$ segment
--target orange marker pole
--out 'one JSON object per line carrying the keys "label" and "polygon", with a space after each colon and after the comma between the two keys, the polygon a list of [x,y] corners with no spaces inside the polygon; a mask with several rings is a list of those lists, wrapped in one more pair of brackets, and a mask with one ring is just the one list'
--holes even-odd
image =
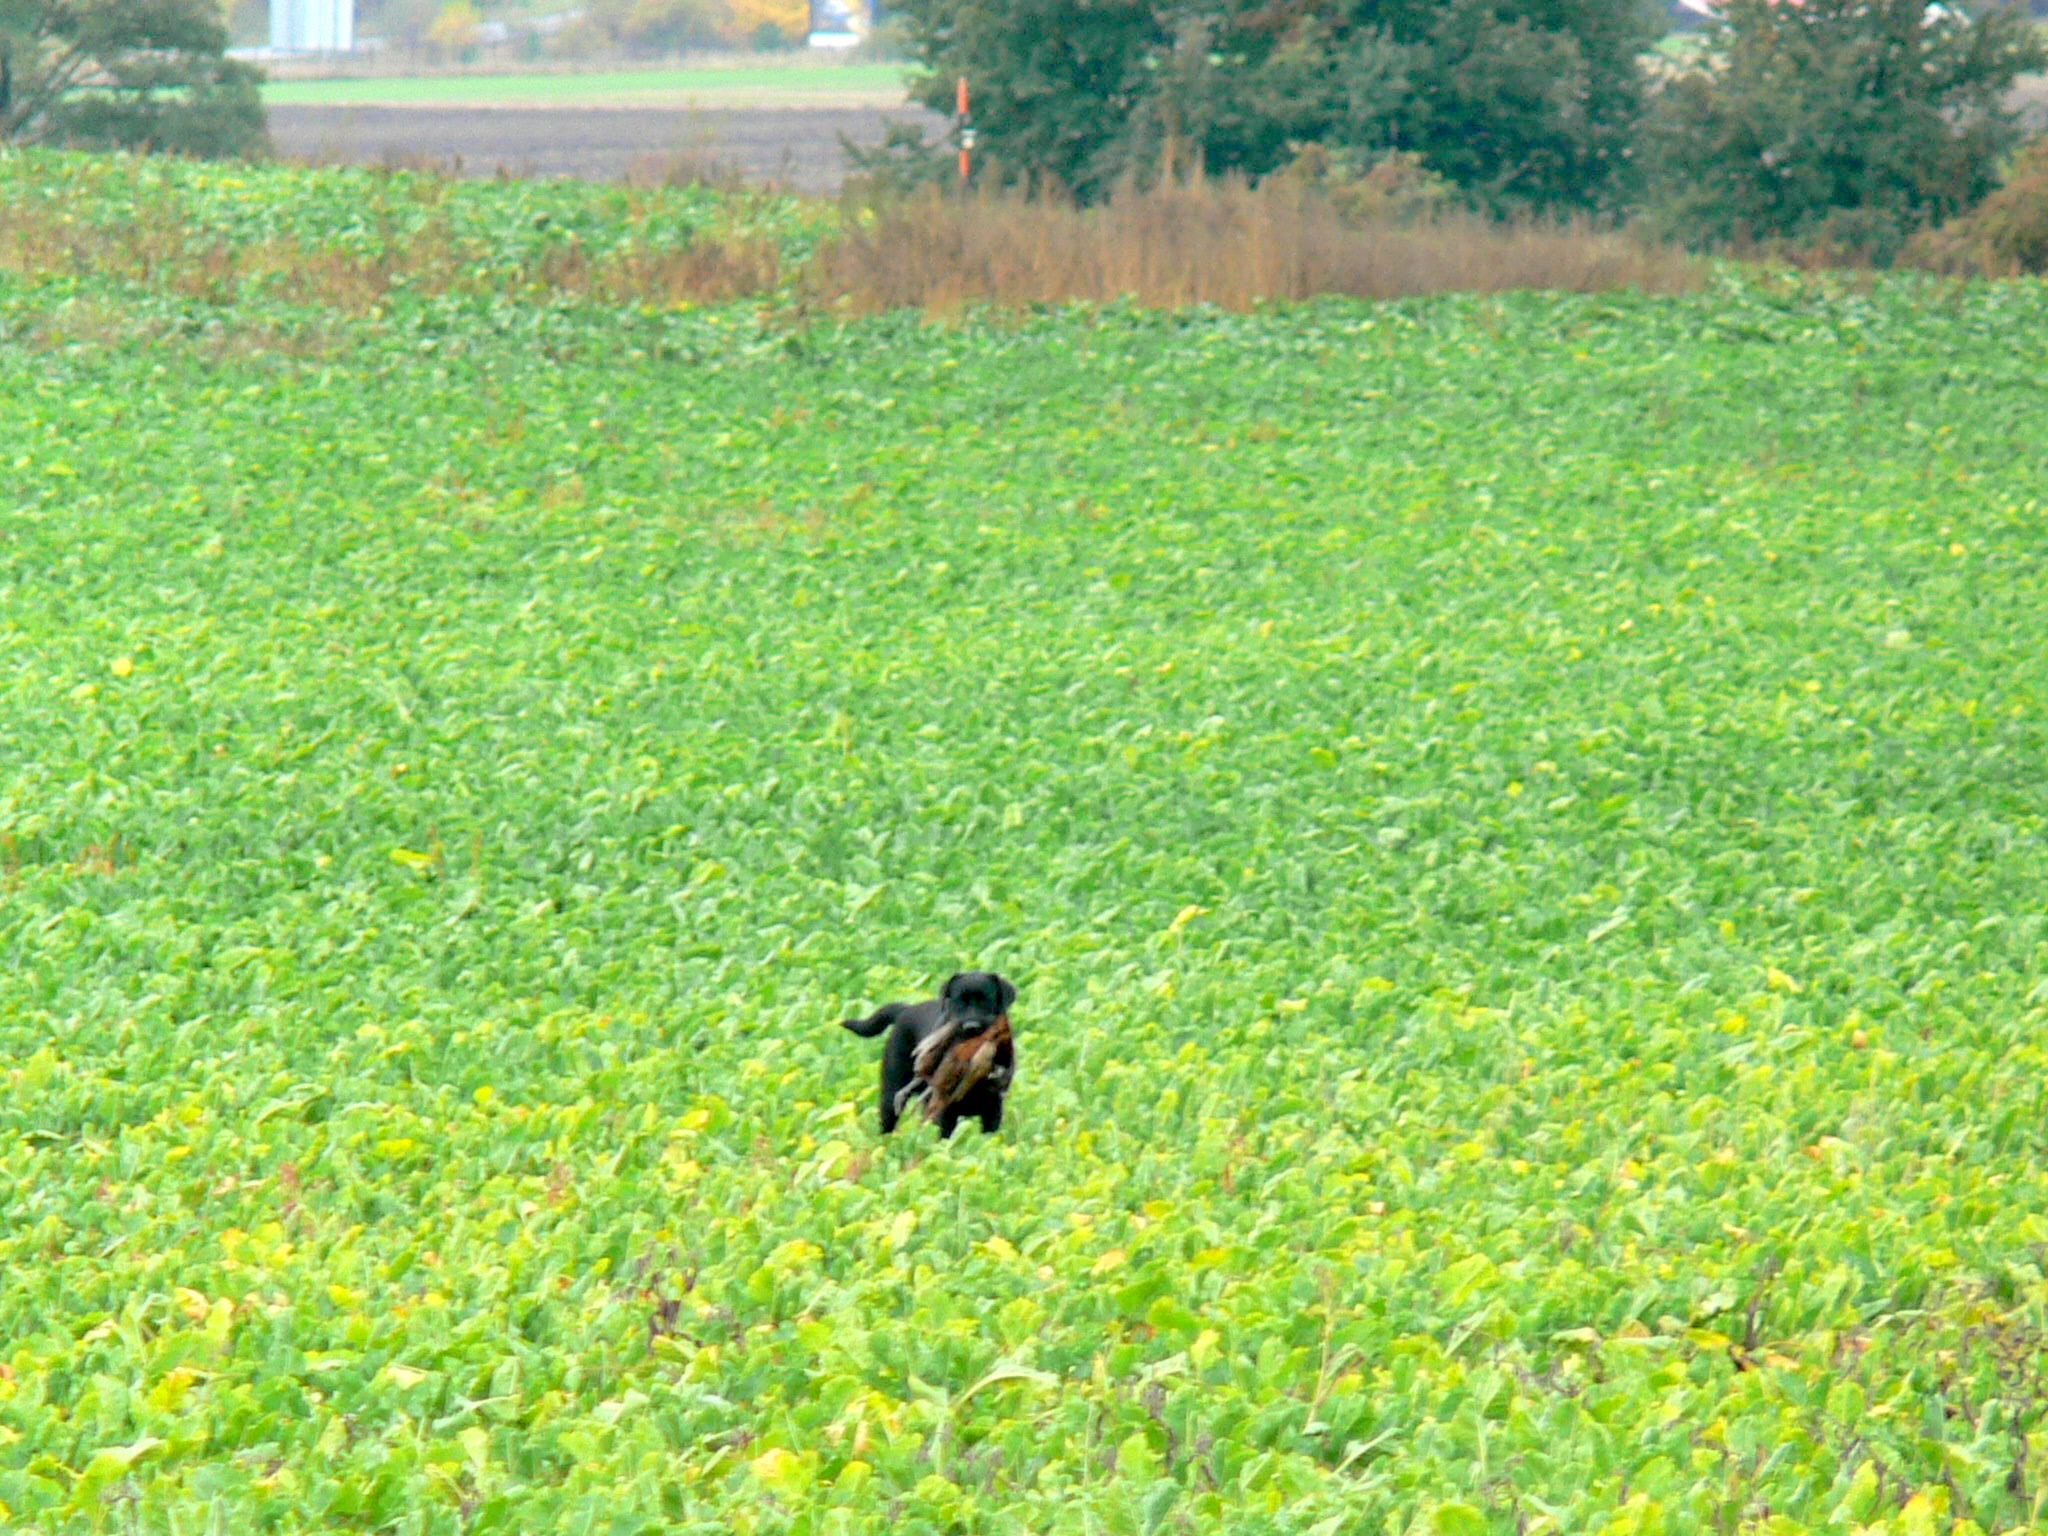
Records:
{"label": "orange marker pole", "polygon": [[959,177],[963,190],[970,181],[975,134],[971,122],[968,77],[962,76],[958,78],[956,94],[956,112],[959,130]]}

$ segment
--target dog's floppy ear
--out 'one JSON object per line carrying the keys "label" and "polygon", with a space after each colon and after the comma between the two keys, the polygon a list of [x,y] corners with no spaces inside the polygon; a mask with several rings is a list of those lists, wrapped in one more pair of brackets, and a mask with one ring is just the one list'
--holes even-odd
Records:
{"label": "dog's floppy ear", "polygon": [[941,988],[940,997],[950,999],[955,995],[956,987],[966,973],[954,973],[947,980]]}
{"label": "dog's floppy ear", "polygon": [[999,990],[1000,1004],[998,1011],[1006,1014],[1017,997],[1017,988],[1006,978],[999,975],[996,978]]}

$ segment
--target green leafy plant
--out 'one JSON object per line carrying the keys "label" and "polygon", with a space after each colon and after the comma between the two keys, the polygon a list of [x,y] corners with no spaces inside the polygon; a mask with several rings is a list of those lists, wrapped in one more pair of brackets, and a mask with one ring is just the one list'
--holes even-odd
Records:
{"label": "green leafy plant", "polygon": [[[2042,284],[1722,277],[1704,291],[1150,309],[1118,303],[928,320],[604,297],[515,276],[570,246],[621,253],[755,220],[798,255],[817,232],[804,208],[680,189],[526,185],[8,151],[0,191],[79,237],[0,280],[0,1525],[31,1531],[1141,1532],[2029,1531],[2043,1525],[2048,1253],[2048,713],[2039,388],[2014,340],[2048,324]],[[875,1136],[873,1057],[832,1022],[975,961],[1014,977],[1020,1077],[1001,1136]],[[88,234],[138,214],[218,246],[394,254],[434,239],[505,251],[487,283],[392,282],[372,304],[99,259]]]}

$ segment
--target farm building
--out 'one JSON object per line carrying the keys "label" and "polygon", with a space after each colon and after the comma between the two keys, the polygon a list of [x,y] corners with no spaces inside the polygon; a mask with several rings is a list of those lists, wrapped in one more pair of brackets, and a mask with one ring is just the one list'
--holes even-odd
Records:
{"label": "farm building", "polygon": [[881,18],[881,0],[810,0],[810,23],[808,41],[811,48],[854,48],[871,35]]}
{"label": "farm building", "polygon": [[339,52],[352,50],[354,43],[355,0],[270,0],[270,45],[273,50],[292,52]]}

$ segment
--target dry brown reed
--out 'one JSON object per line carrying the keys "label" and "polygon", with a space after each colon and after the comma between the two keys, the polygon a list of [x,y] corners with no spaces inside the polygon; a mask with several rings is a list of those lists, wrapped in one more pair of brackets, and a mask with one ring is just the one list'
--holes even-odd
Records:
{"label": "dry brown reed", "polygon": [[1276,178],[1256,187],[1230,180],[1178,182],[1124,191],[1094,208],[998,195],[962,201],[930,193],[850,218],[844,235],[821,251],[805,281],[817,297],[844,299],[863,311],[909,307],[942,311],[977,302],[1016,304],[1129,299],[1159,307],[1204,303],[1241,310],[1259,302],[1336,294],[1381,300],[1449,291],[1536,289],[1588,292],[1630,288],[1660,294],[1695,289],[1705,281],[1705,267],[1677,250],[1586,224],[1498,224],[1457,213],[1406,223],[1349,223],[1319,192]]}

